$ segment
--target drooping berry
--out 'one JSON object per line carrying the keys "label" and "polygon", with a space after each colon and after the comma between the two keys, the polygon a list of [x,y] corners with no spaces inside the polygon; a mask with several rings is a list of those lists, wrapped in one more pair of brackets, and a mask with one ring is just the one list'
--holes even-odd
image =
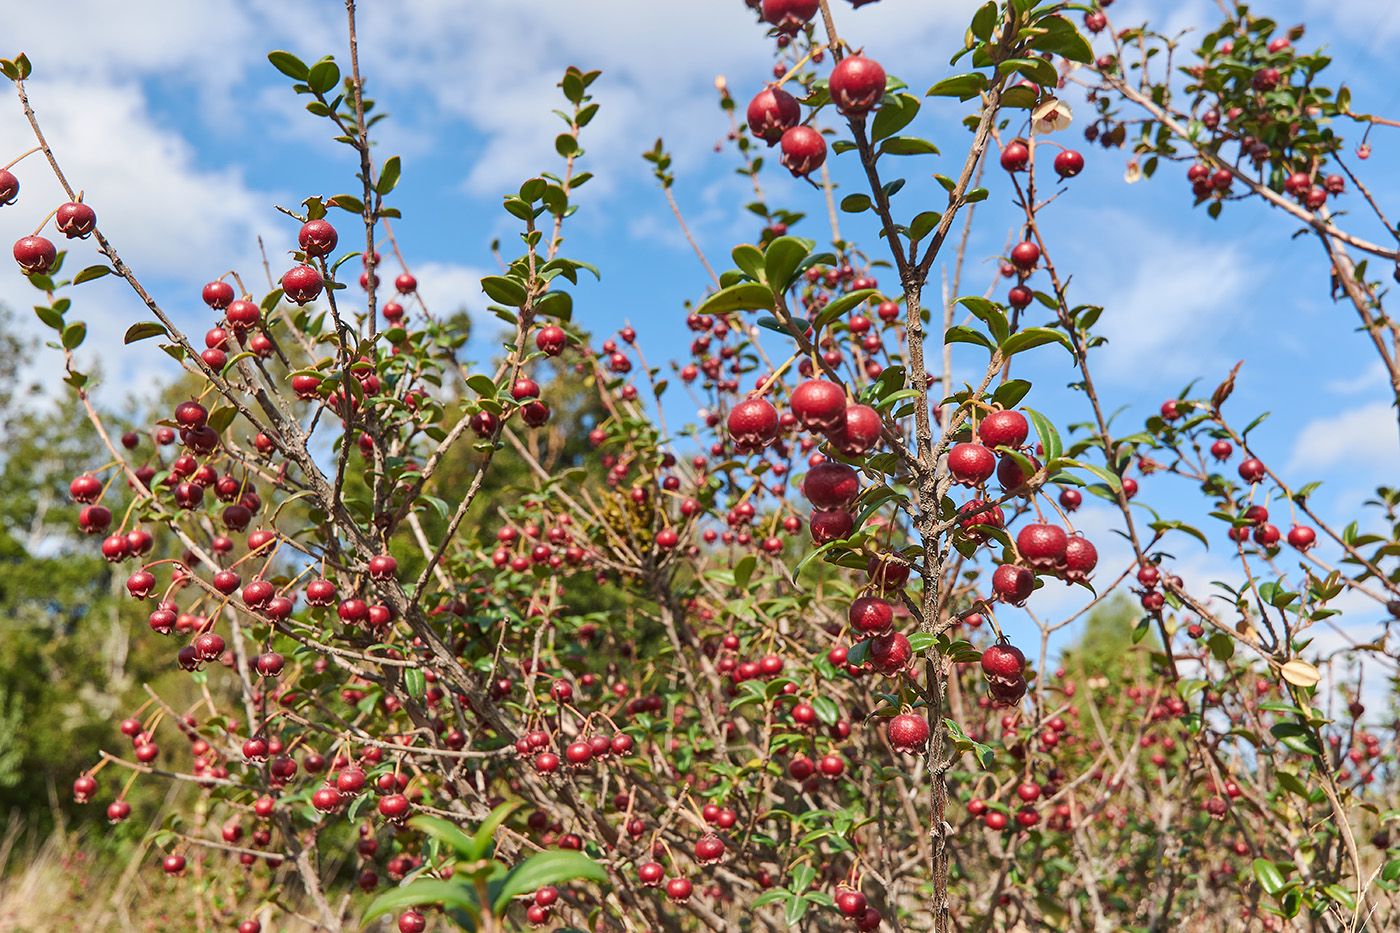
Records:
{"label": "drooping berry", "polygon": [[792,95],[780,88],[773,87],[762,90],[750,101],[746,114],[748,126],[753,134],[772,146],[781,140],[785,132],[797,125],[801,117],[800,105]]}
{"label": "drooping berry", "polygon": [[884,69],[878,62],[857,54],[848,56],[836,65],[829,80],[829,93],[840,112],[847,116],[858,116],[866,114],[877,105],[884,94],[887,81]]}

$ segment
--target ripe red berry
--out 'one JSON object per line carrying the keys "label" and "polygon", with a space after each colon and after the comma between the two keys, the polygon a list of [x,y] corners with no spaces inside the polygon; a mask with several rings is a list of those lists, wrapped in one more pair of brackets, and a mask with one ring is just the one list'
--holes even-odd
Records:
{"label": "ripe red berry", "polygon": [[887,675],[894,675],[903,670],[912,659],[913,653],[908,637],[898,632],[891,632],[873,637],[870,643],[870,660],[875,669]]}
{"label": "ripe red berry", "polygon": [[1083,499],[1082,495],[1077,489],[1067,488],[1061,491],[1058,498],[1059,503],[1066,512],[1072,512],[1077,511],[1082,504]]}
{"label": "ripe red berry", "polygon": [[887,727],[887,737],[896,751],[911,753],[922,751],[928,744],[930,733],[927,721],[922,717],[908,713],[902,713],[892,718]]}
{"label": "ripe red berry", "polygon": [[786,131],[797,125],[801,117],[800,106],[793,96],[780,88],[773,87],[762,90],[750,101],[746,113],[747,123],[752,133],[772,146],[778,142]]}
{"label": "ripe red berry", "polygon": [[980,661],[983,672],[989,676],[1010,680],[1022,677],[1025,661],[1023,653],[1013,645],[999,643],[988,647],[983,651]]}
{"label": "ripe red berry", "polygon": [[555,325],[548,325],[540,330],[536,336],[536,345],[538,349],[550,356],[558,356],[565,348],[567,344],[567,334],[563,329]]}
{"label": "ripe red berry", "polygon": [[1034,570],[1049,571],[1056,569],[1064,563],[1068,538],[1064,530],[1056,526],[1039,523],[1032,523],[1022,528],[1016,539],[1017,549],[1024,561]]}
{"label": "ripe red berry", "polygon": [[324,283],[320,273],[310,265],[301,265],[288,270],[282,278],[281,285],[287,298],[298,305],[303,305],[312,301],[321,293]]}
{"label": "ripe red berry", "polygon": [[1085,581],[1096,567],[1098,556],[1095,546],[1086,538],[1081,535],[1074,535],[1069,537],[1066,547],[1062,575],[1065,580],[1071,583]]}
{"label": "ripe red berry", "polygon": [[26,275],[47,274],[58,256],[54,243],[41,236],[27,236],[18,240],[13,247],[13,256]]}
{"label": "ripe red berry", "polygon": [[55,214],[55,227],[69,239],[83,239],[90,235],[95,228],[97,219],[95,212],[89,205],[81,202],[67,202],[59,207]]}
{"label": "ripe red berry", "polygon": [[1238,470],[1239,476],[1248,483],[1257,483],[1263,480],[1266,474],[1266,469],[1263,463],[1256,458],[1248,458],[1240,463]]}
{"label": "ripe red berry", "polygon": [[1035,267],[1041,255],[1039,247],[1031,241],[1023,241],[1012,248],[1009,258],[1014,266],[1023,273]]}
{"label": "ripe red berry", "polygon": [[1000,157],[1000,164],[1003,169],[1009,172],[1023,171],[1027,167],[1030,157],[1029,148],[1023,139],[1014,139],[1003,147]]}
{"label": "ripe red berry", "polygon": [[794,34],[813,18],[819,6],[819,0],[763,0],[761,9],[764,20],[784,34]]}
{"label": "ripe red berry", "polygon": [[1083,156],[1078,151],[1066,149],[1057,154],[1053,163],[1054,168],[1061,178],[1067,178],[1077,176],[1083,169],[1085,164]]}
{"label": "ripe red berry", "polygon": [[879,415],[874,409],[866,405],[851,405],[846,408],[842,423],[827,435],[832,444],[844,454],[850,457],[862,456],[878,444],[881,436],[883,425]]}
{"label": "ripe red berry", "polygon": [[843,390],[835,383],[822,379],[804,381],[793,390],[790,399],[790,406],[793,414],[802,426],[810,431],[825,432],[838,427],[843,422],[846,409],[846,399]]}
{"label": "ripe red berry", "polygon": [[16,176],[6,169],[0,169],[0,207],[15,203],[19,192],[20,184]]}
{"label": "ripe red berry", "polygon": [[894,617],[892,604],[882,598],[871,596],[864,596],[853,601],[848,611],[848,621],[853,629],[864,634],[875,634],[889,631],[892,626]]}
{"label": "ripe red berry", "polygon": [[674,902],[682,902],[689,899],[693,890],[693,885],[689,879],[679,877],[668,880],[666,884],[666,894]]}
{"label": "ripe red berry", "polygon": [[859,476],[851,467],[836,461],[827,461],[812,468],[803,481],[802,490],[805,497],[818,509],[844,509],[853,502],[860,490]]}
{"label": "ripe red berry", "polygon": [[1029,434],[1029,424],[1025,416],[1016,411],[1005,410],[994,412],[983,419],[978,426],[978,437],[988,448],[1006,447],[1017,449],[1024,444]]}
{"label": "ripe red berry", "polygon": [[818,544],[848,538],[854,527],[854,514],[841,508],[831,510],[815,510],[809,521],[809,530],[812,540]]}
{"label": "ripe red berry", "polygon": [[330,222],[324,219],[316,219],[305,222],[298,233],[298,242],[304,252],[311,257],[323,257],[330,254],[336,247],[338,240],[337,232]]}
{"label": "ripe red berry", "polygon": [[845,116],[858,116],[866,114],[877,105],[884,94],[887,81],[885,72],[880,64],[859,54],[846,56],[833,70],[828,85],[831,99]]}
{"label": "ripe red berry", "polygon": [[772,404],[761,398],[750,398],[738,404],[730,411],[727,422],[728,430],[736,449],[741,452],[750,453],[759,451],[774,441],[778,430],[778,413]]}
{"label": "ripe red berry", "polygon": [[796,125],[785,131],[780,139],[781,163],[796,177],[806,176],[821,167],[826,158],[827,146],[820,132],[807,125]]}
{"label": "ripe red berry", "polygon": [[953,446],[948,454],[948,464],[949,470],[956,481],[965,486],[973,487],[983,484],[995,471],[997,463],[995,455],[986,447],[981,444],[964,442]]}
{"label": "ripe red berry", "polygon": [[1289,531],[1287,537],[1288,542],[1291,546],[1300,551],[1306,551],[1316,543],[1316,534],[1310,527],[1295,525]]}

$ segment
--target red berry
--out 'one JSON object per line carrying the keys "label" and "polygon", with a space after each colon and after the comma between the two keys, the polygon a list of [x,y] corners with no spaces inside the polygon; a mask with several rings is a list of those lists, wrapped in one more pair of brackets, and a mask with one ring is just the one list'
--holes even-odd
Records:
{"label": "red berry", "polygon": [[749,103],[746,114],[748,125],[752,133],[772,146],[780,140],[786,131],[797,125],[801,116],[799,104],[793,96],[782,89],[774,87],[759,92]]}
{"label": "red berry", "polygon": [[806,125],[796,125],[785,131],[780,140],[781,153],[780,162],[796,177],[806,176],[821,167],[826,158],[827,146],[820,132]]}
{"label": "red berry", "polygon": [[812,468],[803,481],[802,490],[805,497],[818,509],[844,509],[853,502],[860,490],[859,476],[851,467],[836,461],[828,461]]}
{"label": "red berry", "polygon": [[299,305],[303,305],[315,299],[321,293],[324,283],[320,273],[310,265],[301,265],[288,270],[282,278],[281,285],[288,299]]}
{"label": "red berry", "polygon": [[1056,526],[1039,523],[1032,523],[1022,528],[1016,539],[1017,548],[1022,558],[1032,569],[1044,571],[1054,570],[1064,563],[1068,538],[1064,530]]}
{"label": "red berry", "polygon": [[1012,680],[1023,675],[1025,660],[1023,653],[1013,645],[997,643],[983,650],[980,662],[983,672],[989,676]]}
{"label": "red berry", "polygon": [[730,436],[739,452],[756,452],[771,444],[776,437],[778,429],[778,413],[772,404],[761,398],[751,398],[739,403],[730,411],[727,422]]}
{"label": "red berry", "polygon": [[57,258],[57,252],[53,243],[42,236],[27,236],[18,240],[13,247],[13,256],[26,275],[42,275],[48,272]]}
{"label": "red berry", "polygon": [[846,409],[846,399],[843,390],[836,384],[826,380],[814,379],[802,383],[791,393],[790,404],[793,414],[804,428],[813,431],[824,432],[832,430],[842,424]]}
{"label": "red berry", "polygon": [[1066,149],[1060,152],[1054,159],[1053,166],[1056,172],[1063,178],[1076,177],[1083,169],[1085,164],[1083,156],[1078,151]]}
{"label": "red berry", "polygon": [[1016,449],[1024,445],[1029,433],[1029,424],[1024,415],[1016,411],[1005,410],[994,412],[983,419],[978,426],[978,437],[988,448],[1006,447]]}
{"label": "red berry", "polygon": [[97,218],[94,210],[87,204],[80,202],[67,202],[59,207],[55,214],[55,227],[69,239],[83,239],[90,235],[95,228]]}
{"label": "red berry", "polygon": [[843,115],[858,116],[866,114],[877,105],[884,94],[887,81],[885,71],[879,63],[857,54],[848,56],[836,65],[829,80],[829,92],[832,100]]}
{"label": "red berry", "polygon": [[784,34],[794,34],[813,18],[819,6],[819,0],[763,0],[761,9],[764,20]]}
{"label": "red berry", "polygon": [[981,444],[964,442],[954,445],[948,453],[948,467],[955,480],[965,486],[974,487],[983,484],[995,471],[997,463],[995,455],[986,447]]}
{"label": "red berry", "polygon": [[298,242],[304,252],[310,257],[323,257],[331,253],[336,247],[338,240],[337,232],[330,222],[324,219],[316,219],[305,222],[298,233]]}

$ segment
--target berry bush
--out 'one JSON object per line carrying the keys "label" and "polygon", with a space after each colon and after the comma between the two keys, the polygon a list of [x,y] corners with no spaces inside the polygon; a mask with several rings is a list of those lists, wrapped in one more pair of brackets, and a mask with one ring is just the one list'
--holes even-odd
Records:
{"label": "berry bush", "polygon": [[[1238,366],[1128,427],[1095,382],[1101,308],[1075,287],[1041,221],[1076,190],[1087,156],[1066,144],[1076,118],[1088,143],[1125,153],[1133,178],[1178,170],[1209,219],[1236,209],[1297,227],[1326,252],[1333,296],[1359,316],[1358,352],[1378,353],[1400,402],[1400,336],[1375,269],[1396,266],[1396,229],[1357,173],[1375,118],[1323,83],[1327,59],[1302,49],[1304,34],[1235,6],[1197,43],[1109,21],[1109,5],[988,1],[944,50],[961,71],[920,94],[839,32],[868,0],[748,0],[775,49],[771,83],[737,92],[718,82],[727,156],[753,184],[757,236],[714,266],[700,249],[691,305],[649,315],[690,330],[690,357],[653,366],[631,326],[599,341],[573,313],[573,287],[608,273],[569,253],[566,235],[586,184],[597,72],[569,67],[560,80],[558,159],[502,198],[516,233],[480,290],[510,332],[487,368],[462,363],[463,322],[429,310],[394,236],[399,158],[379,158],[349,0],[348,61],[268,55],[310,114],[359,161],[349,193],[313,193],[284,215],[298,245],[262,270],[208,270],[206,334],[188,334],[121,256],[29,103],[44,87],[25,55],[2,61],[36,144],[0,172],[0,203],[39,224],[12,248],[84,416],[107,455],[70,479],[79,529],[112,565],[192,689],[176,697],[154,690],[119,723],[126,745],[92,750],[91,767],[71,777],[73,798],[126,822],[134,783],[185,785],[182,808],[149,835],[170,892],[228,928],[512,929],[523,924],[596,930],[1393,929],[1400,921],[1394,718],[1363,709],[1357,657],[1392,673],[1397,659],[1384,642],[1323,650],[1313,640],[1348,605],[1400,618],[1400,490],[1380,489],[1363,522],[1320,514],[1309,484],[1256,457],[1249,440],[1263,419],[1229,406]],[[158,340],[189,394],[129,429],[114,428],[79,365],[86,281],[121,277],[150,311],[126,330],[126,342]],[[993,192],[1016,216],[988,282],[973,283],[967,240]],[[1051,354],[1073,372],[1074,411],[1050,419],[1022,362]],[[1109,566],[1074,517],[1090,496],[1109,504],[1128,557]],[[1227,549],[1234,576],[1213,584],[1182,578],[1174,552],[1195,542]],[[1195,491],[1213,525],[1199,527],[1150,506],[1152,486],[1172,480]],[[21,186],[29,172],[52,171],[71,199],[57,206],[29,203]],[[661,141],[644,155],[683,232],[671,157]],[[937,142],[918,134],[923,108],[961,117],[965,131]],[[773,204],[760,182],[778,171],[802,180],[797,203]],[[874,223],[879,241],[864,247],[841,237],[842,213]],[[837,193],[828,161],[857,165],[865,188]],[[1037,613],[1046,586],[1076,594],[1077,609]],[[1087,634],[1057,657],[1050,640],[1074,625]]]}

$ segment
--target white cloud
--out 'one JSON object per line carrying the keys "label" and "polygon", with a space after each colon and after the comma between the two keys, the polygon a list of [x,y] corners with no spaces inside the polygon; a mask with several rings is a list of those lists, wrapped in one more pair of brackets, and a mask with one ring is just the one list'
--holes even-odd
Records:
{"label": "white cloud", "polygon": [[1088,222],[1111,234],[1092,239],[1092,260],[1078,264],[1083,270],[1078,294],[1091,296],[1106,308],[1096,329],[1109,340],[1097,353],[1099,370],[1110,379],[1141,385],[1147,380],[1191,378],[1214,371],[1224,371],[1234,361],[1223,351],[1227,335],[1247,329],[1250,304],[1242,300],[1252,273],[1248,259],[1230,242],[1210,242],[1186,233],[1173,236],[1139,218],[1116,212],[1101,212]]}
{"label": "white cloud", "polygon": [[1348,475],[1393,474],[1400,466],[1400,450],[1397,446],[1397,420],[1393,405],[1383,402],[1375,402],[1310,421],[1302,426],[1295,440],[1288,469],[1292,471],[1317,471],[1340,465],[1346,465]]}
{"label": "white cloud", "polygon": [[1379,360],[1375,360],[1368,366],[1359,372],[1330,381],[1325,386],[1326,391],[1340,395],[1352,395],[1388,387],[1389,381],[1385,367]]}

